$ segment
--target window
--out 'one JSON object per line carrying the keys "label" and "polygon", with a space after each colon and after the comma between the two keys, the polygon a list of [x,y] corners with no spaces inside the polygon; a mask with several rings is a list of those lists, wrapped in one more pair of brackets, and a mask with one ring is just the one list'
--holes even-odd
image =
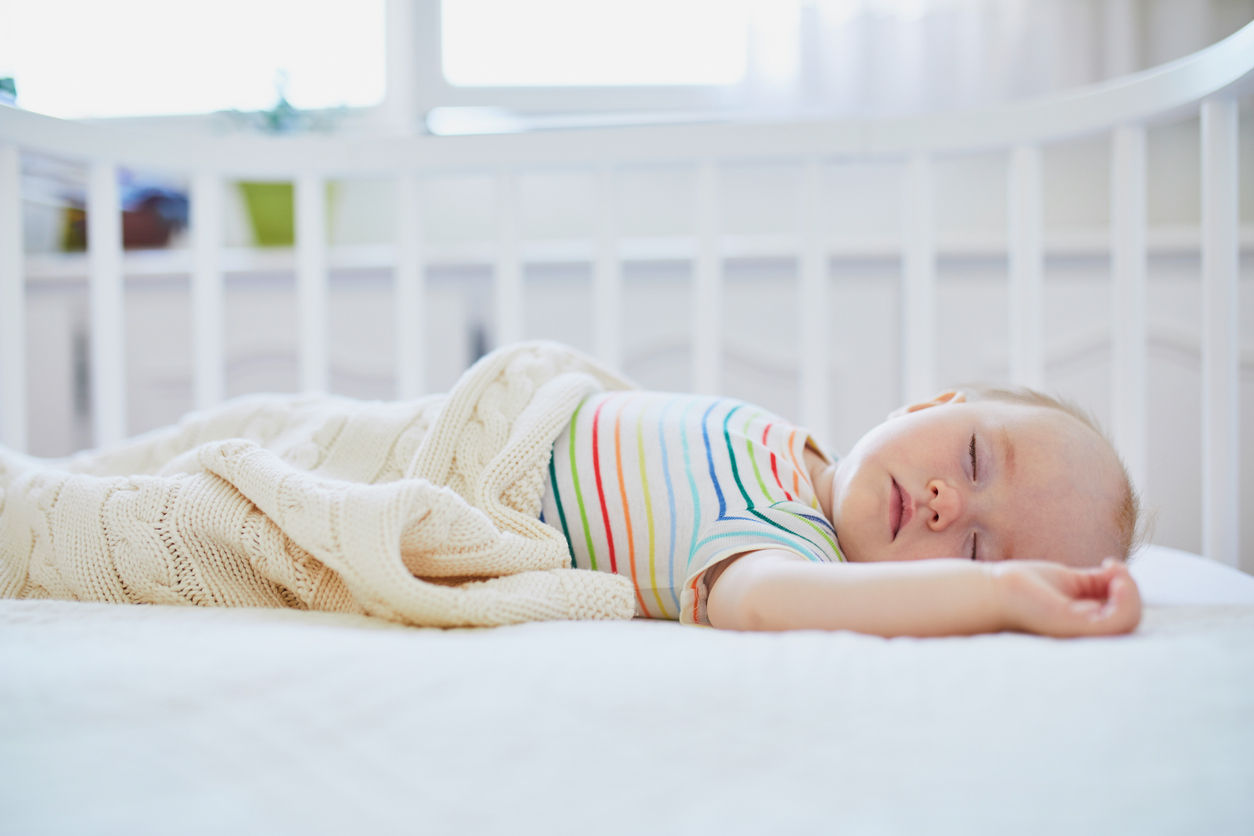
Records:
{"label": "window", "polygon": [[65,118],[205,113],[221,110],[260,110],[272,107],[277,99],[276,86],[284,86],[287,100],[299,109],[378,105],[385,93],[384,0],[107,0],[0,0],[0,76],[15,77],[18,106]]}
{"label": "window", "polygon": [[444,0],[442,6],[442,67],[445,80],[456,86],[562,86],[725,85],[739,83],[745,75],[747,54],[746,3],[733,0],[537,0]]}

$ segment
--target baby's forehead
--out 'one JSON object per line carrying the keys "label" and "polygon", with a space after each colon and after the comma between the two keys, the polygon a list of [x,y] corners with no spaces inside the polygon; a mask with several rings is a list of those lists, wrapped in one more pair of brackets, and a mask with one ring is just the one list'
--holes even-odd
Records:
{"label": "baby's forehead", "polygon": [[999,440],[1001,449],[1012,451],[1019,462],[1035,462],[1038,468],[1057,471],[1076,483],[1089,483],[1092,489],[1103,495],[1120,493],[1123,479],[1118,454],[1102,434],[1093,427],[1066,411],[1046,406],[989,400],[983,400],[965,404],[978,416],[977,421]]}
{"label": "baby's forehead", "polygon": [[1081,440],[1092,443],[1102,443],[1103,439],[1099,433],[1076,417],[1063,410],[1045,406],[993,400],[975,400],[964,405],[992,428],[1005,430],[1021,436],[1030,436],[1044,442],[1073,442]]}

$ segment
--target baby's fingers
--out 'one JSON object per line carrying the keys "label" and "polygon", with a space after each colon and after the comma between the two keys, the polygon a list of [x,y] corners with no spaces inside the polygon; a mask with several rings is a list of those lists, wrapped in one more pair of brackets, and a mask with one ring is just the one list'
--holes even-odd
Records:
{"label": "baby's fingers", "polygon": [[1085,599],[1072,602],[1071,611],[1086,622],[1079,631],[1079,635],[1110,635],[1130,632],[1138,625],[1141,614],[1141,602],[1135,583],[1125,570],[1112,578],[1107,587],[1107,595],[1104,602],[1092,599]]}
{"label": "baby's fingers", "polygon": [[1122,567],[1122,573],[1114,578],[1110,583],[1108,598],[1100,613],[1100,617],[1114,627],[1116,632],[1129,632],[1136,628],[1141,618],[1141,601],[1136,583],[1127,572],[1126,567]]}
{"label": "baby's fingers", "polygon": [[1004,563],[998,566],[996,575],[1005,595],[1008,622],[1013,628],[1059,637],[1109,635],[1130,632],[1140,621],[1140,600],[1135,583],[1122,563],[1112,560],[1098,569],[1074,570],[1052,564],[1046,565]]}
{"label": "baby's fingers", "polygon": [[1103,602],[1091,598],[1087,598],[1071,602],[1070,607],[1071,611],[1076,614],[1092,617],[1098,617],[1103,607]]}
{"label": "baby's fingers", "polygon": [[1109,585],[1114,578],[1127,575],[1126,565],[1112,558],[1106,558],[1100,567],[1095,568],[1071,571],[1066,577],[1067,582],[1065,588],[1068,594],[1076,598],[1106,600],[1109,595]]}

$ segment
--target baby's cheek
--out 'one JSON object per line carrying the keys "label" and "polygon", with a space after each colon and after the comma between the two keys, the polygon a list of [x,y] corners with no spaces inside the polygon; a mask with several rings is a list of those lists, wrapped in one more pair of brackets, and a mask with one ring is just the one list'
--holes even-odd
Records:
{"label": "baby's cheek", "polygon": [[875,559],[868,516],[869,512],[868,503],[858,501],[854,498],[846,496],[833,504],[833,524],[841,550],[848,562],[863,562]]}

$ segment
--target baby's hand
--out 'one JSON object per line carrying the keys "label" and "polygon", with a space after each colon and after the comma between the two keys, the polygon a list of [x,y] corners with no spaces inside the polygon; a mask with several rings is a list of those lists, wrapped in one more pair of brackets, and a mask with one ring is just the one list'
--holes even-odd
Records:
{"label": "baby's hand", "polygon": [[1141,603],[1138,589],[1125,564],[1113,558],[1107,558],[1099,569],[1078,570],[1047,562],[1030,561],[1001,563],[993,567],[995,582],[999,590],[1007,626],[1014,629],[1058,637],[1109,635],[1131,632],[1138,625],[1141,614]]}

